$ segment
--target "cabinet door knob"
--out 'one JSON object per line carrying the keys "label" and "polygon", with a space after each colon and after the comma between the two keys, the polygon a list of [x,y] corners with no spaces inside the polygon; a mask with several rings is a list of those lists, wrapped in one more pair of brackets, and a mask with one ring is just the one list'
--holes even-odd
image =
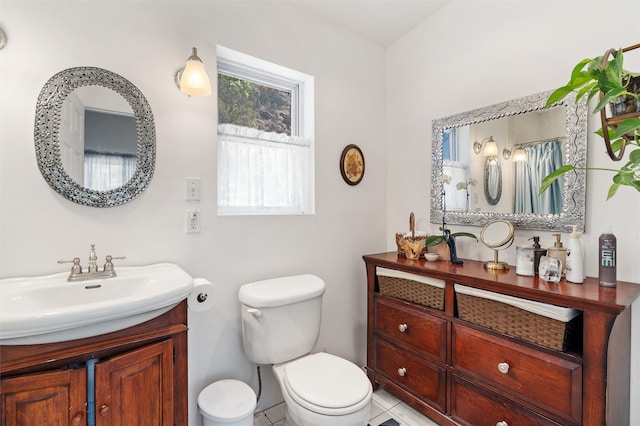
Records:
{"label": "cabinet door knob", "polygon": [[405,376],[406,372],[407,372],[406,368],[405,368],[402,367],[398,369],[398,374],[401,376]]}
{"label": "cabinet door knob", "polygon": [[496,426],[508,426],[508,423],[505,421],[500,421],[496,423]]}
{"label": "cabinet door knob", "polygon": [[399,327],[399,331],[403,333],[407,331],[408,327],[407,324],[400,324]]}
{"label": "cabinet door knob", "polygon": [[78,413],[72,418],[70,423],[72,426],[76,426],[81,425],[83,419],[83,415],[82,413]]}
{"label": "cabinet door knob", "polygon": [[109,412],[110,407],[108,405],[104,404],[100,407],[100,415],[104,416],[105,415]]}
{"label": "cabinet door knob", "polygon": [[[502,362],[498,364],[498,369],[501,373],[506,374],[507,374],[510,368],[509,364],[505,362]],[[506,423],[503,425],[497,425],[500,426],[507,426]]]}

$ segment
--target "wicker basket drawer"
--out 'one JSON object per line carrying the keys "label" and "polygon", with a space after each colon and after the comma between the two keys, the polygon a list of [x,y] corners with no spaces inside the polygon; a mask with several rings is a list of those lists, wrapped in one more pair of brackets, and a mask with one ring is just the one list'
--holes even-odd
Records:
{"label": "wicker basket drawer", "polygon": [[415,310],[387,298],[376,298],[375,328],[377,332],[383,334],[387,338],[411,345],[417,353],[436,362],[444,363],[446,359],[446,349],[447,321],[443,319]]}
{"label": "wicker basket drawer", "polygon": [[380,293],[381,294],[393,297],[424,305],[439,310],[444,310],[444,289],[445,285],[444,281],[437,279],[385,268],[377,267],[376,271]]}
{"label": "wicker basket drawer", "polygon": [[444,411],[446,398],[446,370],[409,353],[381,339],[376,339],[375,348],[375,357],[376,369],[398,385],[420,396],[439,410]]}
{"label": "wicker basket drawer", "polygon": [[576,422],[580,421],[581,414],[582,380],[582,365],[570,361],[480,332],[454,323],[452,339],[452,365],[455,370],[501,388],[509,389],[511,394],[525,401],[533,401],[550,412]]}
{"label": "wicker basket drawer", "polygon": [[[456,284],[456,301],[459,318],[475,323],[530,342],[556,350],[565,351],[581,347],[582,325],[582,317],[578,312],[571,309],[558,307],[467,287]],[[555,315],[556,318],[537,313],[536,310],[546,311],[546,315]],[[492,301],[492,297],[499,299]],[[505,304],[499,300],[506,300]]]}
{"label": "wicker basket drawer", "polygon": [[451,414],[453,419],[464,424],[470,424],[476,426],[494,426],[502,424],[524,426],[541,426],[552,425],[557,426],[558,424],[543,416],[475,385],[455,375],[452,375],[452,393]]}

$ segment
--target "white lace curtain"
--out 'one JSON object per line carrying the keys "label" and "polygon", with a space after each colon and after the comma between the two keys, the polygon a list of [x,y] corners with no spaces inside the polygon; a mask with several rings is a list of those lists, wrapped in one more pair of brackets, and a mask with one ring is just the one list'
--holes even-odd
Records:
{"label": "white lace curtain", "polygon": [[313,184],[312,146],[309,140],[230,124],[220,124],[218,128],[218,214],[223,215],[262,214],[303,214],[312,212]]}
{"label": "white lace curtain", "polygon": [[132,155],[98,153],[89,151],[86,151],[84,155],[84,187],[100,191],[104,191],[117,188],[123,185],[132,177],[136,167],[136,156]]}

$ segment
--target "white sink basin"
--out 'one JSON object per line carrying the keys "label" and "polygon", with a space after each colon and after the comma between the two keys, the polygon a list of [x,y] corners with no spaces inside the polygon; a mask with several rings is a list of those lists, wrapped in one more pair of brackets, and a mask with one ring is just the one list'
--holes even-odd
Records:
{"label": "white sink basin", "polygon": [[0,345],[38,344],[65,341],[94,336],[126,328],[147,321],[169,310],[186,298],[193,287],[193,278],[177,265],[168,262],[138,267],[117,267],[117,277],[76,282],[67,282],[68,272],[44,276],[0,279]]}

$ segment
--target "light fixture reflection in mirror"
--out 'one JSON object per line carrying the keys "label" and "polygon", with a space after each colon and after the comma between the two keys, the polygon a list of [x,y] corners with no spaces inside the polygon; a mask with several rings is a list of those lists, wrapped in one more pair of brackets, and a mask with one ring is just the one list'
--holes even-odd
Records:
{"label": "light fixture reflection in mirror", "polygon": [[[537,158],[530,157],[527,146],[545,141],[560,141],[561,146],[562,164],[572,164],[578,168],[586,167],[587,139],[587,114],[586,101],[584,97],[576,104],[574,95],[545,109],[545,104],[551,92],[547,91],[464,112],[433,120],[430,187],[430,222],[436,224],[440,223],[444,214],[447,224],[469,225],[481,227],[493,219],[509,219],[516,228],[567,231],[575,224],[584,230],[586,203],[586,180],[584,172],[578,171],[566,174],[559,185],[562,190],[560,206],[552,212],[541,212],[527,213],[516,209],[517,186],[516,165],[530,163],[535,170],[542,170]],[[462,203],[459,208],[451,208],[450,195],[456,192],[453,187],[447,190],[447,210],[443,212],[443,194],[437,188],[436,184],[441,175],[460,171],[460,177],[454,177],[453,182],[463,181],[472,177],[483,183],[487,157],[480,156],[483,147],[473,150],[474,141],[482,141],[488,135],[492,135],[500,149],[497,157],[503,172],[503,190],[499,201],[494,205],[490,204],[483,195],[482,185],[470,192],[470,206],[467,210]],[[527,162],[515,155],[519,148],[526,150]],[[507,161],[502,153],[505,148],[511,151],[511,156]]]}
{"label": "light fixture reflection in mirror", "polygon": [[202,60],[197,56],[197,50],[194,46],[192,49],[192,54],[187,60],[185,67],[178,71],[175,77],[176,83],[181,92],[190,96],[207,96],[211,95],[211,84]]}
{"label": "light fixture reflection in mirror", "polygon": [[505,270],[509,269],[508,263],[499,260],[498,251],[506,249],[510,247],[514,240],[514,226],[510,221],[504,220],[497,220],[490,222],[483,227],[480,234],[480,240],[488,247],[494,250],[494,257],[493,261],[486,261],[483,266],[488,269]]}
{"label": "light fixture reflection in mirror", "polygon": [[512,162],[527,162],[527,155],[523,148],[518,148],[513,155],[512,160]]}
{"label": "light fixture reflection in mirror", "polygon": [[[497,145],[492,136],[483,139],[481,142],[474,141],[473,148],[475,154],[479,154],[482,149],[482,156],[487,157],[497,156],[499,151]],[[484,149],[482,148],[484,144]]]}

